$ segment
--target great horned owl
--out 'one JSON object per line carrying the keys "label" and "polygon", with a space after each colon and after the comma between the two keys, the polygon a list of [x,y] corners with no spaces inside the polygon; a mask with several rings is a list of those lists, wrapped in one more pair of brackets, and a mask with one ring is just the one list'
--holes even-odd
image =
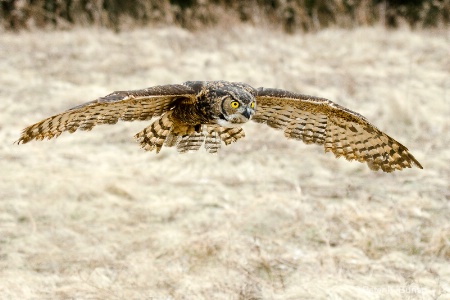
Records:
{"label": "great horned owl", "polygon": [[313,143],[324,145],[325,151],[331,151],[338,157],[343,156],[348,160],[354,160],[367,163],[372,170],[381,170],[388,172],[414,166],[423,168],[406,147],[378,129],[363,116],[326,99],[299,94],[279,89],[263,88],[256,89],[245,83],[218,81],[189,81],[181,84],[165,85],[130,91],[119,91],[75,107],[41,121],[24,129],[18,143],[26,143],[34,139],[40,140],[59,136],[63,131],[90,130],[97,124],[115,124],[119,119],[127,121],[156,119],[150,125],[134,136],[145,150],[154,150],[158,153],[164,145],[170,147],[175,146],[179,152],[196,151],[203,145],[208,153],[215,153],[220,149],[222,140],[226,146],[246,136],[241,126],[250,120],[266,124],[274,128],[284,130],[285,137],[301,140],[308,144]]}

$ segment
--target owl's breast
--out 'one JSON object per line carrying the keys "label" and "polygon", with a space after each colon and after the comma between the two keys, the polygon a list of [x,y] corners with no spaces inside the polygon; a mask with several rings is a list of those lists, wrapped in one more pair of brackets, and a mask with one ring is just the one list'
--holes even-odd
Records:
{"label": "owl's breast", "polygon": [[216,119],[214,116],[213,110],[210,104],[202,101],[198,101],[194,103],[180,102],[173,108],[172,116],[175,120],[174,121],[189,125],[208,124],[212,123]]}

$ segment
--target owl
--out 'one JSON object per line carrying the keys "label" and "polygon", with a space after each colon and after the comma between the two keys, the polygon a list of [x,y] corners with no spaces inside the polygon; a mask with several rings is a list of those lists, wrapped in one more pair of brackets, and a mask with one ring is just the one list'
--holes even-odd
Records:
{"label": "owl", "polygon": [[119,121],[154,120],[150,125],[134,136],[144,150],[159,152],[163,146],[176,148],[181,153],[199,150],[202,146],[210,153],[217,153],[223,144],[228,145],[246,136],[242,126],[250,120],[284,131],[285,138],[300,140],[307,144],[322,144],[326,152],[333,152],[335,156],[367,163],[370,169],[390,172],[414,166],[423,168],[407,148],[377,128],[361,115],[326,99],[304,95],[279,89],[265,88],[256,89],[245,83],[221,81],[189,81],[181,84],[163,85],[139,90],[117,91],[45,119],[24,129],[17,143],[26,143],[34,139],[39,140],[55,138],[65,131],[72,133],[78,129],[89,130],[100,124],[115,124]]}

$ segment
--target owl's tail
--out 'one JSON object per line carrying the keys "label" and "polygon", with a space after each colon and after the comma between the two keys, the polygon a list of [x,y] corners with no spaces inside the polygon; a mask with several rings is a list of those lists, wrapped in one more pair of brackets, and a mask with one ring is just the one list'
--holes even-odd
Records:
{"label": "owl's tail", "polygon": [[135,135],[135,137],[143,149],[150,151],[154,150],[158,153],[164,145],[168,147],[176,146],[177,150],[182,153],[190,151],[198,151],[203,144],[208,153],[216,153],[220,149],[222,140],[227,145],[245,136],[245,134],[242,128],[225,128],[215,125],[199,125],[197,126],[182,124],[173,121],[172,116],[172,111],[168,111],[142,131]]}

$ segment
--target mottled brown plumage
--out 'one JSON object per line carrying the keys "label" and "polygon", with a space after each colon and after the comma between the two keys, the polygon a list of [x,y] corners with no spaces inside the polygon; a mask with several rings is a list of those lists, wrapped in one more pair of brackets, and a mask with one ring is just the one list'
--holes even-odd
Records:
{"label": "mottled brown plumage", "polygon": [[301,140],[308,144],[313,143],[323,145],[326,152],[331,151],[338,157],[342,156],[349,160],[365,161],[371,169],[389,172],[414,166],[423,168],[406,147],[378,129],[363,116],[326,99],[303,95],[282,90],[261,88],[255,89],[247,84],[222,81],[192,81],[181,84],[157,86],[141,90],[116,92],[93,101],[80,105],[30,126],[24,129],[18,143],[26,143],[34,139],[39,140],[56,137],[65,131],[74,132],[78,129],[89,130],[100,124],[114,124],[118,121],[150,120],[156,118],[152,124],[134,136],[144,149],[160,151],[163,146],[176,147],[179,152],[196,151],[203,145],[208,152],[215,153],[220,149],[222,141],[227,145],[245,136],[241,126],[251,119],[277,129],[283,130],[286,137]]}

